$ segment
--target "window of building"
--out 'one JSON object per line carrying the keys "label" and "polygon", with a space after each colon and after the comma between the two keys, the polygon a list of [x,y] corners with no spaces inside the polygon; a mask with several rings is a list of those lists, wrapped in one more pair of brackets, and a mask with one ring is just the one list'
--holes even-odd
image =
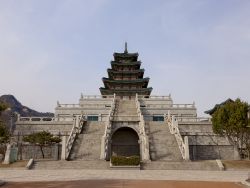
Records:
{"label": "window of building", "polygon": [[87,121],[98,121],[98,116],[92,115],[88,116],[87,117]]}
{"label": "window of building", "polygon": [[164,116],[153,116],[153,121],[164,121]]}

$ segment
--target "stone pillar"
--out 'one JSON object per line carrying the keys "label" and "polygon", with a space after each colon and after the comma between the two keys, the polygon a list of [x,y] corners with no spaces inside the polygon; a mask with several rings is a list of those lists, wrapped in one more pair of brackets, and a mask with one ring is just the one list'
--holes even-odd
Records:
{"label": "stone pillar", "polygon": [[7,149],[5,153],[5,158],[3,164],[10,164],[11,148],[11,144],[8,144],[7,147]]}
{"label": "stone pillar", "polygon": [[105,141],[106,137],[104,136],[102,136],[101,141],[101,151],[100,158],[101,160],[105,160]]}
{"label": "stone pillar", "polygon": [[145,136],[145,155],[144,159],[148,161],[149,159],[150,161],[149,147],[148,136]]}
{"label": "stone pillar", "polygon": [[149,151],[149,147],[148,140],[147,136],[145,136],[141,135],[141,137],[139,141],[140,147],[140,152],[141,158],[143,161],[147,161],[150,160]]}
{"label": "stone pillar", "polygon": [[61,160],[66,160],[66,143],[67,141],[66,136],[62,136],[62,147],[61,156]]}
{"label": "stone pillar", "polygon": [[53,152],[53,156],[54,160],[58,160],[59,158],[59,154],[58,156],[59,150],[59,144],[55,144],[53,149],[54,151]]}
{"label": "stone pillar", "polygon": [[184,159],[186,160],[190,160],[189,151],[189,147],[188,136],[186,136],[184,137],[184,141],[185,147],[184,145],[185,149],[185,154]]}
{"label": "stone pillar", "polygon": [[236,145],[232,146],[234,147],[234,153],[233,151],[234,159],[235,160],[240,160],[239,152],[237,146]]}

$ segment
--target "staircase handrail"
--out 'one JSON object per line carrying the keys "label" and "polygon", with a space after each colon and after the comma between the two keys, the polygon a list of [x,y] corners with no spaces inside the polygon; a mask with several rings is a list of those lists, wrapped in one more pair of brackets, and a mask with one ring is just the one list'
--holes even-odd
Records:
{"label": "staircase handrail", "polygon": [[112,125],[112,121],[111,123],[114,113],[115,109],[116,95],[115,93],[112,101],[110,110],[108,115],[107,120],[105,124],[105,129],[103,137],[104,141],[104,156],[100,156],[102,157],[100,158],[107,159],[108,155],[108,151],[109,139],[111,131]]}
{"label": "staircase handrail", "polygon": [[173,115],[171,116],[169,112],[167,116],[165,116],[165,121],[166,121],[168,126],[170,130],[171,135],[172,134],[174,134],[175,137],[181,153],[183,159],[185,160],[189,160],[189,150],[186,146],[186,144],[183,139],[180,133],[178,125],[178,121],[176,117]]}
{"label": "staircase handrail", "polygon": [[81,132],[83,126],[86,121],[86,119],[84,115],[80,115],[82,116],[77,116],[72,120],[74,121],[73,124],[69,137],[66,144],[65,155],[65,159],[68,159],[74,142],[77,135],[78,134]]}
{"label": "staircase handrail", "polygon": [[138,98],[138,94],[136,94],[135,100],[137,112],[137,114],[139,117],[139,133],[143,136],[141,137],[142,141],[143,146],[144,144],[143,150],[144,148],[144,153],[145,155],[143,156],[143,160],[148,160],[150,159],[149,154],[149,149],[148,138],[146,134],[145,127],[145,123],[143,115],[140,108],[140,103]]}

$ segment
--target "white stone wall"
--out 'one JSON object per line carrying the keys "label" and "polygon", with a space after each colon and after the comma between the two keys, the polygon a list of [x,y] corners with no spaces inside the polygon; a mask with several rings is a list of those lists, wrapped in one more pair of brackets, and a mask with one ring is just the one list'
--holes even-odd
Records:
{"label": "white stone wall", "polygon": [[[144,116],[157,115],[161,115],[168,114],[168,112],[169,110],[171,115],[179,116],[183,116],[196,117],[197,115],[197,110],[194,104],[174,104],[171,98],[172,97],[164,96],[166,97],[152,98],[143,98],[139,99],[141,108],[141,110]],[[150,121],[151,119],[148,117],[146,117],[146,120]]]}
{"label": "white stone wall", "polygon": [[69,135],[73,125],[73,121],[69,122],[58,122],[54,121],[50,122],[45,122],[47,121],[42,122],[30,121],[32,122],[26,121],[22,121],[20,122],[16,122],[16,127],[14,133],[15,137],[19,140],[21,140],[23,136],[28,135],[35,132],[48,131],[53,134],[56,135]]}

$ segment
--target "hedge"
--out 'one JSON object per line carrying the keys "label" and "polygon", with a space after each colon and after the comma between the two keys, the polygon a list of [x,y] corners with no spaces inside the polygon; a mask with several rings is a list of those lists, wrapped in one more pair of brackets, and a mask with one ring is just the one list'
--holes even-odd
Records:
{"label": "hedge", "polygon": [[112,155],[111,160],[112,165],[117,166],[136,166],[140,164],[140,157],[138,156],[128,156],[130,157],[122,156],[113,156]]}

